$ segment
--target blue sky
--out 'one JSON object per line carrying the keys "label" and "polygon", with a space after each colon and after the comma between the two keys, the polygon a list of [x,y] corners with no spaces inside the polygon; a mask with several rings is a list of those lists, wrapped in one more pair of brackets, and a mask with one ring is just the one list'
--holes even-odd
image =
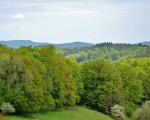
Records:
{"label": "blue sky", "polygon": [[111,42],[116,43],[135,43],[145,41],[150,41],[150,0],[0,0],[0,40],[15,40],[19,39],[30,40],[39,42],[58,43],[66,43],[70,42],[79,41],[93,43]]}

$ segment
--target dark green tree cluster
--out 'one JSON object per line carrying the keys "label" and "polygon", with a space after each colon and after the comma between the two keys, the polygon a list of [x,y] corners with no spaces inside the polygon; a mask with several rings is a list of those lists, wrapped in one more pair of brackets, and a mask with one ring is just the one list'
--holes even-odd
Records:
{"label": "dark green tree cluster", "polygon": [[[103,43],[97,44],[93,46],[76,47],[72,48],[68,48],[62,49],[62,51],[63,55],[69,57],[74,56],[78,62],[83,62],[88,60],[92,60],[96,58],[102,58],[107,59],[111,61],[115,61],[121,58],[122,57],[120,53],[122,51],[124,51],[133,47],[134,47],[133,45],[129,44],[124,44],[126,43],[122,44],[123,43],[118,44],[114,44],[110,42],[106,42],[108,43]],[[59,51],[61,50],[59,49],[58,49]]]}
{"label": "dark green tree cluster", "polygon": [[132,44],[128,44],[124,43],[125,44],[121,43],[117,43],[115,44],[111,42],[105,42],[103,43],[96,44],[95,48],[96,47],[100,47],[98,48],[104,47],[111,48],[111,47],[118,51],[126,50],[134,46]]}

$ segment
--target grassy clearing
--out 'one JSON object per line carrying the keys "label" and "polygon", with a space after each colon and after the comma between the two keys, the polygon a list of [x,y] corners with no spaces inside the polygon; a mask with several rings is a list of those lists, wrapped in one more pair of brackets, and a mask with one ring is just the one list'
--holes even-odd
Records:
{"label": "grassy clearing", "polygon": [[[40,120],[113,120],[110,117],[98,112],[92,110],[86,109],[88,108],[78,107],[78,110],[73,111],[63,110],[65,111],[55,112],[46,112],[38,113],[39,119]],[[33,116],[35,115],[31,115],[29,116],[10,116],[9,115],[8,120],[33,120]]]}

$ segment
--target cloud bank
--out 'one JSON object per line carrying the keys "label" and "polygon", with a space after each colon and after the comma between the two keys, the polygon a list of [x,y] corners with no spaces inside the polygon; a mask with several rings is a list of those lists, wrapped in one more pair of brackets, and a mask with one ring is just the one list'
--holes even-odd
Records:
{"label": "cloud bank", "polygon": [[[142,41],[149,41],[150,39],[149,33],[150,29],[150,0],[20,0],[5,0],[1,0],[0,3],[1,4],[0,9],[0,27],[1,25],[0,33],[1,39],[16,39],[19,34],[19,39],[29,39],[33,40],[38,41],[44,40],[44,42],[57,43],[77,41],[91,42],[96,43],[108,41],[115,42],[124,42],[129,43],[133,42],[134,43]],[[10,32],[10,28],[12,29]]]}

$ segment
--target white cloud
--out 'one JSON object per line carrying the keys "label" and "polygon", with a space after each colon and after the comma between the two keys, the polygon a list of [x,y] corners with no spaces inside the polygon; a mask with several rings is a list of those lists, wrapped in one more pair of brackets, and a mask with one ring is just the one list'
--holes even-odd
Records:
{"label": "white cloud", "polygon": [[12,18],[17,19],[24,19],[25,17],[25,15],[21,13],[20,13],[16,15]]}

